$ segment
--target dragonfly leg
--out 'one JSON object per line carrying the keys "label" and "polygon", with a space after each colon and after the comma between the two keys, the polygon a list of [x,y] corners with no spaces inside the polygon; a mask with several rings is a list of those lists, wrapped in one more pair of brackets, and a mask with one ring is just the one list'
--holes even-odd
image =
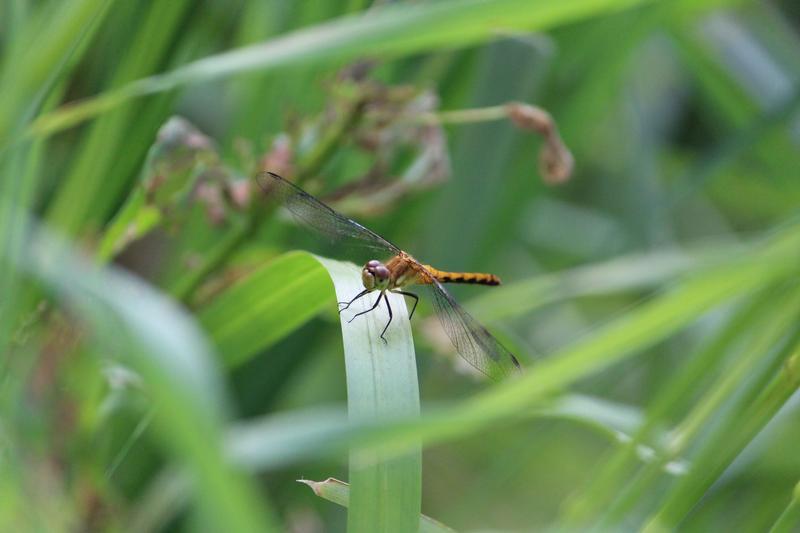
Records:
{"label": "dragonfly leg", "polygon": [[[369,309],[358,313],[353,316],[349,321],[348,319],[348,323],[352,322],[357,317],[370,312],[374,310],[379,304],[382,298],[385,296],[383,291],[381,291],[373,306]],[[387,302],[388,304],[388,299]]]}
{"label": "dragonfly leg", "polygon": [[339,313],[349,308],[351,304],[357,300],[358,299],[364,296],[370,292],[369,290],[365,289],[354,297],[353,299],[348,302],[338,302],[339,305],[343,305],[345,306],[339,309]]}
{"label": "dragonfly leg", "polygon": [[392,292],[413,298],[414,299],[414,303],[411,311],[409,314],[409,320],[413,316],[414,312],[419,301],[419,296],[413,293],[400,290],[394,290],[396,291],[392,291]]}
{"label": "dragonfly leg", "polygon": [[388,344],[388,342],[384,336],[384,335],[388,328],[391,323],[393,316],[388,296],[386,298],[385,296],[389,317],[389,319],[381,334],[380,338],[384,341],[385,344]]}

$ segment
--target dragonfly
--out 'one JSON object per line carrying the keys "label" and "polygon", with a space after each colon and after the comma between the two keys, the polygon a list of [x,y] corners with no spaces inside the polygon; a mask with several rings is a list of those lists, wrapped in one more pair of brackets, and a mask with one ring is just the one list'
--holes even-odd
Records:
{"label": "dragonfly", "polygon": [[443,283],[458,283],[497,286],[501,280],[493,274],[443,271],[418,261],[412,256],[375,232],[339,213],[296,185],[276,174],[268,171],[257,174],[256,180],[267,196],[285,208],[297,222],[334,243],[379,254],[383,259],[370,259],[363,266],[361,276],[364,289],[347,302],[339,302],[341,312],[349,308],[355,301],[377,291],[378,297],[370,308],[353,316],[350,321],[361,315],[374,311],[383,299],[387,307],[389,319],[381,334],[381,339],[386,342],[385,334],[394,316],[386,293],[396,293],[413,299],[414,303],[408,319],[411,319],[419,301],[419,296],[405,289],[415,285],[425,287],[432,296],[433,307],[442,326],[458,354],[474,368],[493,379],[498,380],[522,372],[518,359],[494,337],[491,333],[458,304],[451,294],[444,288]]}

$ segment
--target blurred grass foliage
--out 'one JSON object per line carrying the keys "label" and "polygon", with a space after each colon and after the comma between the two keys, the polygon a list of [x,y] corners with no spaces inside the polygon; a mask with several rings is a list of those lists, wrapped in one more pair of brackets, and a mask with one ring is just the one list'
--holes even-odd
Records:
{"label": "blurred grass foliage", "polygon": [[[375,2],[209,1],[11,0],[0,3],[0,525],[2,531],[227,530],[231,531],[588,530],[792,531],[800,527],[800,404],[800,285],[800,60],[800,12],[790,0],[466,0]],[[506,282],[501,288],[453,292],[517,354],[526,370],[520,378],[490,385],[465,369],[429,318],[431,303],[423,301],[412,324],[398,300],[388,346],[376,341],[385,312],[337,328],[334,301],[358,290],[357,268],[311,254],[363,263],[371,256],[318,242],[289,223],[251,178],[264,168],[278,172],[432,264],[450,269],[496,272]],[[565,183],[556,170],[572,166],[574,173]]]}

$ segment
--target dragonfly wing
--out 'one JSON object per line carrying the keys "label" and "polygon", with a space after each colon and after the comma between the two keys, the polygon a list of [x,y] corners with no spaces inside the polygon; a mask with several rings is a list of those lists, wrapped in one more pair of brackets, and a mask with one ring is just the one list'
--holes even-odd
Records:
{"label": "dragonfly wing", "polygon": [[331,242],[344,242],[348,245],[363,248],[367,248],[393,255],[400,253],[399,248],[371,230],[335,211],[292,183],[271,172],[263,172],[256,175],[256,180],[268,197],[287,209],[296,221],[318,233],[328,237]]}
{"label": "dragonfly wing", "polygon": [[493,379],[498,380],[521,372],[521,367],[515,356],[508,350],[483,326],[460,306],[441,284],[433,278],[429,291],[433,296],[433,302],[436,313],[445,331],[459,354],[475,368]]}

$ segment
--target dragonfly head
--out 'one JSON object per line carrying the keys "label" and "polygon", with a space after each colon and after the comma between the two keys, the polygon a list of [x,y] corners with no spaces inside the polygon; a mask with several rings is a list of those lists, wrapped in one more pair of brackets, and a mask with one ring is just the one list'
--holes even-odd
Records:
{"label": "dragonfly head", "polygon": [[362,281],[365,288],[370,291],[375,290],[384,290],[389,287],[390,277],[390,271],[383,263],[377,260],[371,260],[365,264],[362,270]]}

